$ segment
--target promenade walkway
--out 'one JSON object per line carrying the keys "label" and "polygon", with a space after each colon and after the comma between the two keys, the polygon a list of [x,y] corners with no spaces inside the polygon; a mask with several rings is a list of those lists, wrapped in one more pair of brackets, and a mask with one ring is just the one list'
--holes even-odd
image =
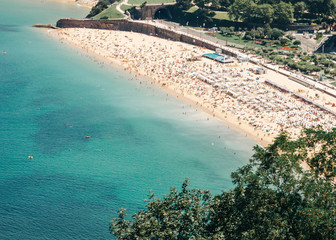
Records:
{"label": "promenade walkway", "polygon": [[[296,82],[307,87],[313,88],[330,95],[336,98],[336,90],[334,86],[318,81],[315,77],[305,75],[288,70],[286,70],[278,65],[269,64],[263,59],[258,58],[255,56],[245,54],[232,47],[228,47],[226,41],[212,37],[201,31],[186,27],[181,26],[178,24],[160,20],[150,20],[148,21],[140,21],[140,22],[149,24],[161,28],[170,30],[180,34],[187,35],[194,38],[213,45],[214,46],[232,54],[234,56],[238,58],[247,59],[251,62],[262,66],[268,69],[278,72],[283,75]],[[242,48],[243,46],[239,44],[230,43],[230,46],[234,46]]]}

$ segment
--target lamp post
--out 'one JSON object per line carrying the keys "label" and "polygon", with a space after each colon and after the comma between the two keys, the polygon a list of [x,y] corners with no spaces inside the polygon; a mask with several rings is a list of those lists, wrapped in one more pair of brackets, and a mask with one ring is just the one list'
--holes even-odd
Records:
{"label": "lamp post", "polygon": [[186,22],[187,32],[187,36],[188,34],[189,31],[188,30],[188,22]]}

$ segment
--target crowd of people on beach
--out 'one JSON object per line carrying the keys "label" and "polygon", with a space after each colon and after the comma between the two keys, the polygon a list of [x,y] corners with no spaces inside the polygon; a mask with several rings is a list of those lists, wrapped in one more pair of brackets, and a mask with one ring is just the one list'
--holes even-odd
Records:
{"label": "crowd of people on beach", "polygon": [[[235,58],[234,63],[226,64],[219,63],[201,56],[210,51],[203,48],[131,32],[125,32],[105,30],[83,29],[62,29],[57,31],[60,39],[74,44],[91,53],[92,52],[104,58],[106,61],[121,65],[124,69],[133,73],[137,76],[142,75],[146,76],[163,88],[168,88],[173,90],[182,97],[193,100],[196,105],[206,110],[214,116],[237,124],[239,128],[251,128],[256,138],[267,138],[272,139],[285,129],[294,138],[298,136],[303,127],[308,127],[320,125],[329,130],[335,127],[335,115],[334,115],[311,103],[320,99],[307,95],[311,102],[310,103],[276,86],[269,78],[268,74],[259,75],[253,72],[253,64],[247,62],[241,63]],[[299,90],[303,95],[310,90],[303,87],[299,89],[290,89],[294,92]]]}

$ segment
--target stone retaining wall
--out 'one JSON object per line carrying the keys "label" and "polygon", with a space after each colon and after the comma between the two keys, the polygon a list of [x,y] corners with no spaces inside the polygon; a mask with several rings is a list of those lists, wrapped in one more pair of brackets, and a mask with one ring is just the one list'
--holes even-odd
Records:
{"label": "stone retaining wall", "polygon": [[[131,31],[141,33],[149,35],[186,43],[206,48],[214,51],[218,47],[213,44],[199,39],[192,36],[178,33],[168,29],[160,28],[156,26],[144,23],[125,20],[95,20],[85,19],[81,20],[73,19],[61,19],[57,22],[56,26],[60,28],[81,28],[104,29],[108,30]],[[227,51],[223,50],[224,54],[232,56],[232,53]]]}

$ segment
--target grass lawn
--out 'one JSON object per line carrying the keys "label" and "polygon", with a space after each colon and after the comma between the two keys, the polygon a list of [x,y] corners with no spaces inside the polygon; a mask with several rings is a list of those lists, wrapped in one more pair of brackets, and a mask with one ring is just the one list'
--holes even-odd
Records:
{"label": "grass lawn", "polygon": [[194,6],[193,6],[185,12],[190,13],[194,13],[197,9],[198,11],[198,7]]}
{"label": "grass lawn", "polygon": [[226,40],[228,42],[244,45],[246,45],[248,47],[265,47],[261,45],[253,43],[253,42],[241,39],[238,38],[240,37],[234,36],[223,36],[223,35],[219,33],[215,33],[215,37],[222,40]]}
{"label": "grass lawn", "polygon": [[147,4],[154,4],[169,3],[175,3],[175,0],[129,0],[128,3],[131,4],[136,5],[140,5],[144,2],[147,1]]}
{"label": "grass lawn", "polygon": [[116,5],[112,5],[110,8],[106,9],[100,13],[93,17],[93,19],[98,20],[96,19],[101,19],[101,18],[106,16],[107,17],[109,18],[107,19],[116,19],[125,17],[120,13],[120,12],[116,10]]}
{"label": "grass lawn", "polygon": [[122,5],[120,6],[121,10],[123,10],[124,11],[132,8],[134,6],[126,5]]}
{"label": "grass lawn", "polygon": [[229,16],[228,12],[216,11],[215,10],[216,15],[213,17],[214,19],[225,20],[231,20],[229,17]]}

